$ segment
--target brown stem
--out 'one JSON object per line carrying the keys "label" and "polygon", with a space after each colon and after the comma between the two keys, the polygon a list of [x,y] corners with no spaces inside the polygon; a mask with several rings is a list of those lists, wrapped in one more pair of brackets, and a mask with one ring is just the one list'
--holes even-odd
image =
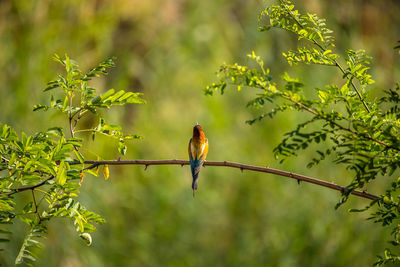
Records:
{"label": "brown stem", "polygon": [[[203,166],[217,166],[237,168],[243,172],[243,170],[247,170],[274,174],[280,176],[291,178],[296,180],[314,184],[336,190],[342,192],[347,192],[348,188],[330,182],[294,173],[268,167],[255,166],[225,161],[206,161]],[[112,160],[94,161],[88,160],[83,163],[88,164],[92,164],[84,169],[86,170],[95,168],[100,165],[143,165],[147,166],[154,165],[188,165],[191,163],[187,160],[179,160],[173,159],[175,160]],[[54,178],[54,176],[50,176],[50,177],[38,184],[31,186],[14,189],[9,195],[28,190],[32,190],[43,185],[48,181]],[[357,196],[372,200],[378,199],[378,196],[369,193],[364,191],[353,190],[349,193]],[[81,164],[78,162],[69,162],[70,165]]]}
{"label": "brown stem", "polygon": [[[77,118],[74,120],[74,124],[72,130],[73,128],[73,132],[74,132],[78,122],[80,120],[81,116],[81,111],[80,111]],[[72,117],[74,117],[73,115]]]}
{"label": "brown stem", "polygon": [[81,110],[77,111],[73,114],[72,114],[71,118],[73,119],[76,115],[78,115],[76,119],[74,119],[74,124],[72,130],[73,128],[74,135],[75,133],[75,129],[77,125],[77,124],[82,117],[86,112],[88,110],[83,109],[79,109]]}
{"label": "brown stem", "polygon": [[[69,107],[68,117],[69,121],[69,126],[71,137],[74,138],[75,134],[75,128],[77,123],[79,119],[75,119],[75,124],[73,127],[73,119],[76,114],[72,114],[72,107],[73,91],[70,92]],[[78,151],[78,147],[74,145],[73,146],[75,151]]]}
{"label": "brown stem", "polygon": [[[349,190],[347,188],[333,183],[318,179],[294,173],[267,167],[263,167],[248,165],[225,161],[207,161],[203,163],[206,166],[221,166],[228,167],[237,168],[241,170],[247,170],[259,172],[269,173],[294,179],[298,181],[302,181],[333,189],[343,193]],[[147,166],[152,165],[188,165],[191,163],[186,160],[179,160],[173,159],[175,160],[116,160],[94,161],[85,161],[84,164],[93,164],[85,169],[88,169],[94,168],[100,165],[143,165]],[[364,191],[354,190],[349,193],[354,195],[372,200],[378,199],[379,197]],[[73,163],[69,163],[72,165]]]}
{"label": "brown stem", "polygon": [[35,207],[35,212],[38,216],[39,220],[39,224],[40,223],[42,219],[38,210],[38,207],[35,195],[34,193],[34,189],[31,189],[33,199]]}
{"label": "brown stem", "polygon": [[50,180],[54,178],[54,176],[50,176],[50,177],[39,183],[35,185],[24,187],[14,189],[10,189],[14,192],[7,193],[7,195],[11,195],[28,190],[32,190],[38,187],[42,186],[48,182]]}

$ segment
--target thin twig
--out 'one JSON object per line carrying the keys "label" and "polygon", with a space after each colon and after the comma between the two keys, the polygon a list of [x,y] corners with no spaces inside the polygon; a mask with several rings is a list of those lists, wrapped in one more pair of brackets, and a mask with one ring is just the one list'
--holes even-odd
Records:
{"label": "thin twig", "polygon": [[12,189],[11,188],[12,192],[8,193],[7,194],[7,195],[11,195],[22,192],[28,190],[32,190],[38,187],[40,187],[47,183],[49,181],[55,178],[54,177],[53,175],[50,177],[35,185],[24,187]]}
{"label": "thin twig", "polygon": [[[70,91],[69,108],[68,116],[69,122],[70,133],[72,138],[76,137],[75,136],[75,133],[74,133],[76,125],[77,125],[79,118],[80,120],[80,114],[82,113],[79,113],[79,115],[77,119],[75,119],[75,123],[73,127],[72,123],[73,125],[73,119],[76,114],[76,113],[72,115],[72,109],[73,91]],[[78,151],[78,147],[75,145],[73,145],[75,151]]]}
{"label": "thin twig", "polygon": [[36,198],[34,193],[34,189],[35,188],[31,189],[33,199],[35,207],[35,212],[38,216],[39,220],[39,224],[40,223],[42,219],[38,210],[38,204],[37,206]]}
{"label": "thin twig", "polygon": [[70,93],[69,104],[69,111],[68,113],[69,125],[71,137],[74,137],[74,133],[72,123],[72,102],[73,94],[72,92],[68,92]]}
{"label": "thin twig", "polygon": [[[92,169],[102,164],[96,162],[94,163],[89,166],[84,168],[83,170],[87,170]],[[85,163],[87,163],[86,161]]]}
{"label": "thin twig", "polygon": [[88,110],[80,109],[79,108],[79,113],[78,111],[76,112],[72,115],[72,119],[78,114],[78,116],[75,120],[74,118],[73,132],[75,133],[78,131],[75,131],[75,129],[77,125],[77,124],[82,117],[87,111]]}
{"label": "thin twig", "polygon": [[72,128],[75,133],[75,129],[79,120],[81,116],[81,112],[79,112],[78,116],[75,120],[74,118],[74,123],[73,128]]}

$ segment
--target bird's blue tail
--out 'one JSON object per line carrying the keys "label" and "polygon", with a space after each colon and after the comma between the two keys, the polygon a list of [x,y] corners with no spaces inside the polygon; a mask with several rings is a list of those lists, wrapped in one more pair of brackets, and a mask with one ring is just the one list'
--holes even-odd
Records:
{"label": "bird's blue tail", "polygon": [[198,186],[198,183],[197,176],[196,174],[196,178],[193,178],[192,187],[193,190],[197,190]]}
{"label": "bird's blue tail", "polygon": [[196,190],[197,190],[198,186],[198,176],[200,171],[201,165],[202,167],[203,162],[197,159],[190,161],[192,176],[193,180],[192,183],[193,195]]}

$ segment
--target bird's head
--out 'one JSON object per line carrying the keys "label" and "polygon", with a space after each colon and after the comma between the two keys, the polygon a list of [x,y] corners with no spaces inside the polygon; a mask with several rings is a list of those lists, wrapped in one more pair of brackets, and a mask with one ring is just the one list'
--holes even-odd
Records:
{"label": "bird's head", "polygon": [[202,139],[204,138],[205,140],[205,136],[202,128],[201,125],[197,124],[196,124],[193,129],[193,138],[198,139]]}

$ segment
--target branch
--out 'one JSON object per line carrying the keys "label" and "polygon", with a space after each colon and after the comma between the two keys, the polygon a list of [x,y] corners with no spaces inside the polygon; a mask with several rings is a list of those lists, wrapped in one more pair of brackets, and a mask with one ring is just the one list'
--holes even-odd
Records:
{"label": "branch", "polygon": [[[352,87],[355,91],[357,94],[363,105],[369,114],[371,112],[366,103],[364,99],[359,91],[354,84],[352,80],[353,79],[350,79],[350,83]],[[337,60],[334,60],[335,63],[338,68],[339,68],[343,75],[347,74],[346,73],[342,66],[339,64]],[[324,49],[323,51],[325,52],[326,50]],[[349,79],[348,77],[347,79]]]}
{"label": "branch", "polygon": [[[268,173],[290,178],[295,179],[299,182],[302,181],[325,187],[342,192],[343,193],[348,192],[348,188],[338,185],[334,183],[294,173],[268,167],[255,166],[225,161],[205,161],[203,166],[208,166],[231,167],[240,169],[241,171],[246,170]],[[179,160],[173,159],[175,160],[110,160],[96,161],[88,160],[83,162],[86,164],[90,164],[90,166],[84,168],[84,170],[92,169],[98,166],[103,165],[144,165],[146,170],[149,165],[190,165],[189,160]],[[38,184],[31,186],[13,189],[13,192],[7,194],[10,195],[28,190],[32,190],[45,184],[50,180],[54,178],[54,176],[50,176],[50,177]],[[365,191],[353,190],[349,193],[357,196],[372,200],[375,200],[379,198],[378,196],[371,194]],[[69,162],[70,165],[82,164],[78,161]]]}
{"label": "branch", "polygon": [[[350,84],[357,94],[364,107],[367,111],[369,113],[371,112],[362,96],[359,91],[354,84],[352,80],[350,80]],[[291,10],[287,8],[287,5],[281,1],[280,0],[281,3],[284,7],[293,20],[295,21],[297,25],[303,29],[304,29],[304,27],[297,19],[293,14]],[[314,44],[323,52],[327,51],[326,50],[323,46],[318,43],[315,39],[311,39]],[[342,73],[343,74],[345,74],[345,70],[343,68],[338,62],[335,58],[334,63],[335,61],[335,65],[332,66],[337,66]]]}
{"label": "branch", "polygon": [[311,108],[310,108],[299,102],[288,96],[282,95],[282,97],[288,100],[297,105],[303,109],[315,115],[316,116],[320,117],[324,120],[325,120],[341,129],[342,130],[347,131],[355,135],[356,136],[361,136],[366,139],[372,141],[373,141],[386,147],[389,149],[397,150],[398,151],[400,150],[399,148],[386,143],[378,139],[370,137],[369,136],[365,134],[359,133],[349,128],[347,128],[334,121],[327,118]]}
{"label": "branch", "polygon": [[35,185],[24,187],[12,189],[11,188],[12,192],[5,194],[8,195],[12,195],[16,193],[22,192],[28,190],[33,190],[38,187],[42,186],[48,182],[50,180],[54,178],[53,174],[52,176],[51,176],[39,183]]}
{"label": "branch", "polygon": [[[294,179],[298,181],[303,181],[309,183],[311,183],[339,191],[343,193],[348,191],[348,188],[329,182],[322,180],[298,174],[268,167],[264,167],[248,165],[225,161],[205,161],[204,164],[206,166],[216,166],[237,168],[242,171],[247,170],[259,172],[269,173]],[[95,161],[85,161],[84,164],[92,164],[85,169],[91,169],[101,165],[145,165],[145,168],[150,165],[180,165],[182,166],[191,164],[188,160],[179,160],[173,159],[175,160],[117,160]],[[349,193],[354,195],[372,200],[378,199],[378,196],[366,192],[364,191],[354,190]],[[79,162],[71,162],[70,165],[79,164]]]}
{"label": "branch", "polygon": [[35,208],[35,212],[37,215],[39,220],[39,224],[40,223],[42,219],[39,212],[38,207],[38,206],[35,195],[34,190],[35,189],[31,189],[33,199]]}

